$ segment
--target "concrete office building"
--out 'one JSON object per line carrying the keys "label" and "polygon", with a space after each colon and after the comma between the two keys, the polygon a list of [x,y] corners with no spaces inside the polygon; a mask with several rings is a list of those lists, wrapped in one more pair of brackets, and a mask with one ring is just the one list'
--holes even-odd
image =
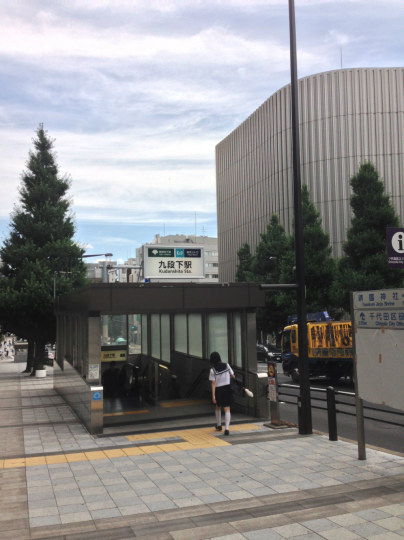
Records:
{"label": "concrete office building", "polygon": [[[309,76],[299,81],[300,150],[302,182],[308,185],[311,199],[320,212],[324,229],[328,232],[335,256],[342,256],[342,247],[351,218],[349,180],[358,170],[361,163],[369,161],[374,164],[385,183],[386,189],[399,216],[404,222],[404,68],[363,68],[338,70]],[[234,281],[238,261],[237,252],[244,243],[248,243],[253,251],[273,214],[277,213],[288,234],[292,233],[293,221],[293,186],[290,90],[289,85],[276,92],[216,147],[217,202],[219,250],[219,281],[224,282]]]}

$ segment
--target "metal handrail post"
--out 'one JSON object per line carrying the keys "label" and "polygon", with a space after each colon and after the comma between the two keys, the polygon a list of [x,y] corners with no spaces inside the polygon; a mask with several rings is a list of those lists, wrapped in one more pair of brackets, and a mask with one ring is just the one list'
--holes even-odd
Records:
{"label": "metal handrail post", "polygon": [[336,407],[335,392],[334,388],[330,386],[331,387],[327,387],[327,411],[328,417],[329,441],[338,441],[337,426]]}

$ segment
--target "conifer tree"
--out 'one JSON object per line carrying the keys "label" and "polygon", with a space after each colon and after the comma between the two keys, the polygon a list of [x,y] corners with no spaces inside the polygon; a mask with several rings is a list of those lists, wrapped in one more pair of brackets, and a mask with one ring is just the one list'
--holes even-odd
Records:
{"label": "conifer tree", "polygon": [[[257,246],[255,254],[253,258],[251,268],[253,276],[251,280],[269,284],[277,284],[283,282],[283,267],[293,258],[291,238],[287,236],[284,229],[280,223],[277,215],[272,215],[269,223],[268,223],[266,232],[261,234],[261,240]],[[257,323],[258,329],[264,332],[276,333],[283,327],[287,314],[285,303],[285,296],[278,291],[268,290],[266,293],[266,303],[265,307],[258,310],[257,315]]]}
{"label": "conifer tree", "polygon": [[252,254],[251,253],[249,244],[245,243],[238,251],[237,254],[239,262],[237,269],[235,278],[236,282],[245,282],[250,281],[251,277]]}
{"label": "conifer tree", "polygon": [[[29,158],[21,180],[19,204],[11,215],[10,234],[0,250],[2,262],[0,286],[0,316],[3,328],[29,340],[30,350],[35,350],[34,367],[43,363],[45,343],[55,342],[56,326],[54,310],[54,293],[65,294],[85,283],[85,266],[81,258],[83,251],[73,240],[75,230],[67,194],[70,182],[66,176],[60,176],[53,152],[53,142],[48,136],[42,125],[40,125],[33,140],[35,150],[29,153]],[[32,367],[27,362],[27,371]]]}
{"label": "conifer tree", "polygon": [[334,259],[332,257],[332,250],[329,240],[329,236],[323,229],[320,214],[310,199],[310,195],[308,190],[307,185],[302,185],[302,216],[304,231],[303,231],[305,266],[306,296],[307,308],[309,312],[321,311],[330,309],[331,305],[331,289],[335,276],[336,267]]}
{"label": "conifer tree", "polygon": [[400,226],[398,217],[385,190],[384,183],[379,179],[379,175],[373,164],[365,163],[360,166],[358,173],[349,180],[353,191],[350,202],[353,213],[351,225],[347,232],[347,239],[343,247],[345,255],[339,262],[339,275],[334,291],[335,298],[345,310],[349,311],[349,291],[372,290],[399,287],[403,285],[403,271],[389,268],[387,264],[386,239],[386,227],[396,227]]}

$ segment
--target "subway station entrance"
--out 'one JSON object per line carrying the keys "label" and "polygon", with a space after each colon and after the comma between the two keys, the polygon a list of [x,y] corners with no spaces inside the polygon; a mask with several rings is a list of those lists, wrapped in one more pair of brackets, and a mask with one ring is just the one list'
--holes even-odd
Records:
{"label": "subway station entrance", "polygon": [[209,379],[209,354],[215,350],[231,365],[238,379],[254,390],[254,399],[244,395],[236,396],[233,409],[253,417],[260,417],[267,404],[258,386],[256,348],[256,309],[264,304],[264,293],[257,284],[198,284],[192,283],[152,284],[92,284],[70,295],[57,298],[57,346],[54,377],[56,390],[64,396],[92,433],[101,433],[104,427],[113,425],[134,424],[213,414]]}

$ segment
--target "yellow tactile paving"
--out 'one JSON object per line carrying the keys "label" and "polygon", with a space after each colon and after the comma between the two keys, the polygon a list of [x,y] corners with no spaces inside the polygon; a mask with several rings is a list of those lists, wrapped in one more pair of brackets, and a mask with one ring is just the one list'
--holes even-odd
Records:
{"label": "yellow tactile paving", "polygon": [[45,456],[47,465],[48,464],[55,464],[66,463],[67,461],[66,456],[63,454],[62,454],[60,455]]}
{"label": "yellow tactile paving", "polygon": [[84,453],[89,461],[94,460],[108,459],[104,451],[90,451]]}
{"label": "yellow tactile paving", "polygon": [[162,452],[161,448],[157,445],[150,446],[146,445],[141,447],[144,454],[149,454]]}
{"label": "yellow tactile paving", "polygon": [[162,444],[156,445],[164,452],[169,452],[174,450],[175,451],[177,449],[172,447],[175,446],[175,443],[164,443]]}
{"label": "yellow tactile paving", "polygon": [[8,459],[4,460],[4,468],[17,468],[24,467],[26,466],[26,462],[25,458],[20,458],[18,459]]}
{"label": "yellow tactile paving", "polygon": [[37,457],[29,457],[25,458],[26,466],[45,465],[46,465],[46,460],[45,456],[41,456]]}
{"label": "yellow tactile paving", "polygon": [[141,447],[127,447],[129,448],[124,448],[122,449],[125,453],[127,456],[140,455],[144,454],[144,453]]}
{"label": "yellow tactile paving", "polygon": [[[85,452],[73,453],[65,453],[49,456],[43,456],[12,459],[4,459],[0,460],[0,469],[9,468],[16,468],[72,462],[96,460],[101,459],[110,459],[137,455],[205,448],[223,446],[227,446],[231,444],[223,437],[218,435],[214,428],[208,427],[167,432],[163,432],[133,435],[128,435],[126,438],[130,441],[140,441],[163,439],[169,437],[177,437],[183,441],[164,442],[160,444],[128,447],[104,450],[97,450]],[[254,424],[239,424],[230,427],[232,432],[260,429],[260,427]]]}
{"label": "yellow tactile paving", "polygon": [[126,455],[122,449],[111,449],[107,450],[104,450],[105,455],[109,458],[120,457],[125,457]]}
{"label": "yellow tactile paving", "polygon": [[77,453],[65,454],[65,455],[67,462],[86,461],[87,461],[87,459],[85,453],[83,453],[79,452],[81,453]]}
{"label": "yellow tactile paving", "polygon": [[187,442],[178,442],[180,443],[175,443],[175,445],[178,449],[183,450],[194,449],[195,447],[195,446]]}

